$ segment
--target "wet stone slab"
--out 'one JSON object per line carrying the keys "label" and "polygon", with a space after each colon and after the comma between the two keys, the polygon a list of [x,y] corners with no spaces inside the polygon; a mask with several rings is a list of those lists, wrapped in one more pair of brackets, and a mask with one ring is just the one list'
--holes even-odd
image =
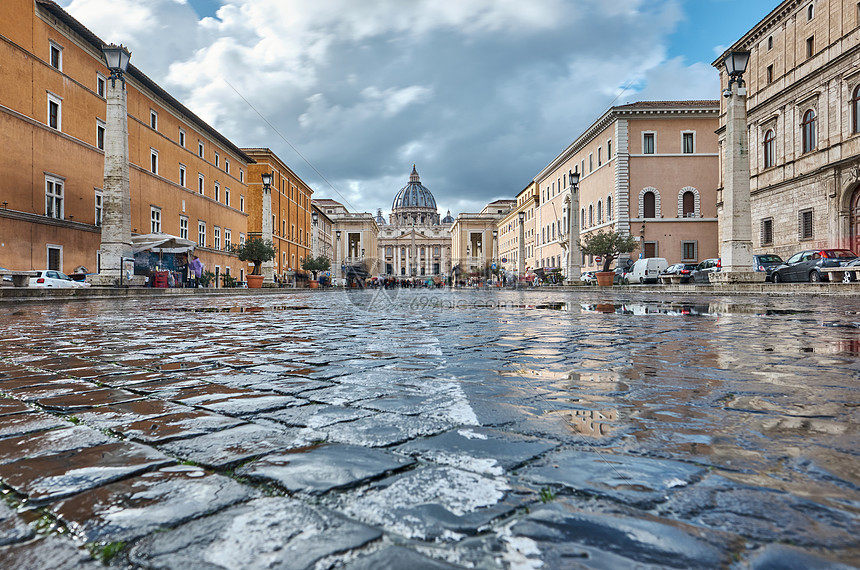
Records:
{"label": "wet stone slab", "polygon": [[74,396],[82,394],[86,392],[100,390],[98,386],[94,384],[82,381],[57,381],[50,383],[8,390],[8,394],[13,398],[28,402],[41,402],[39,401],[64,396]]}
{"label": "wet stone slab", "polygon": [[32,526],[27,523],[15,510],[0,501],[0,548],[6,545],[31,539],[35,536],[35,532]]}
{"label": "wet stone slab", "polygon": [[128,402],[143,398],[141,396],[129,391],[108,388],[92,390],[76,394],[64,394],[60,396],[38,399],[39,405],[49,410],[64,413],[69,413],[79,410],[96,406]]}
{"label": "wet stone slab", "polygon": [[706,471],[698,466],[675,461],[626,456],[601,452],[564,451],[547,457],[540,465],[529,466],[522,471],[522,479],[541,485],[561,485],[576,491],[611,498],[615,500],[643,507],[667,500],[674,491],[699,480]]}
{"label": "wet stone slab", "polygon": [[353,487],[367,480],[379,477],[414,463],[411,459],[379,450],[353,446],[339,445],[327,445],[316,448],[284,454],[273,454],[238,469],[237,474],[274,481],[290,492],[301,492],[311,494],[322,494],[334,489]]}
{"label": "wet stone slab", "polygon": [[844,564],[823,557],[815,553],[791,546],[782,544],[769,544],[751,556],[748,562],[750,570],[836,570],[847,570],[856,569],[856,566]]}
{"label": "wet stone slab", "polygon": [[180,413],[193,410],[185,406],[159,400],[147,399],[141,399],[133,401],[97,407],[73,412],[75,417],[85,424],[97,428],[109,428],[165,415]]}
{"label": "wet stone slab", "polygon": [[69,423],[50,414],[30,411],[13,415],[0,419],[0,439],[5,438],[18,436],[34,432],[63,427],[69,427]]}
{"label": "wet stone slab", "polygon": [[433,559],[401,546],[391,546],[370,555],[358,558],[345,566],[343,570],[455,570],[463,567],[450,565],[446,562]]}
{"label": "wet stone slab", "polygon": [[398,447],[398,452],[418,457],[425,461],[452,466],[461,469],[489,475],[501,475],[558,446],[556,442],[486,428],[470,427],[450,431],[439,435],[409,442]]}
{"label": "wet stone slab", "polygon": [[525,498],[514,494],[505,479],[488,477],[448,467],[426,467],[401,475],[396,475],[371,485],[366,491],[345,494],[342,498],[332,498],[331,505],[349,516],[407,538],[426,540],[454,541],[475,533],[495,519],[508,514],[525,502]]}
{"label": "wet stone slab", "polygon": [[38,537],[32,540],[7,546],[0,549],[0,568],[32,570],[48,569],[53,570],[104,570],[104,566],[99,562],[94,561],[86,549],[79,547],[71,538],[52,535]]}
{"label": "wet stone slab", "polygon": [[298,430],[276,430],[252,424],[246,424],[213,433],[186,439],[169,442],[158,446],[164,451],[186,460],[212,468],[223,468],[245,460],[275,452],[303,446],[307,443],[302,439]]}
{"label": "wet stone slab", "polygon": [[173,527],[192,519],[255,497],[257,493],[252,489],[224,476],[208,473],[199,467],[175,465],[96,488],[54,503],[48,508],[79,538],[87,542],[112,542],[140,537],[160,529]]}
{"label": "wet stone slab", "polygon": [[243,424],[242,420],[205,411],[185,408],[186,411],[177,412],[122,424],[111,427],[112,431],[131,440],[154,445],[179,439],[190,438],[233,427]]}
{"label": "wet stone slab", "polygon": [[367,410],[337,406],[332,406],[317,404],[311,404],[259,414],[255,417],[279,422],[290,426],[314,428],[321,428],[342,422],[346,422],[368,417],[375,414]]}
{"label": "wet stone slab", "polygon": [[[507,541],[515,544],[520,540],[520,548],[525,551],[525,562],[538,563],[542,561],[546,568],[564,568],[572,560],[578,560],[583,568],[632,568],[644,565],[663,568],[710,569],[728,566],[731,562],[732,543],[730,537],[716,536],[704,529],[682,524],[605,514],[577,512],[560,504],[550,504],[533,511],[523,519],[512,525]],[[739,542],[734,548],[742,547]]]}
{"label": "wet stone slab", "polygon": [[288,498],[267,498],[232,507],[212,516],[195,520],[169,531],[152,535],[143,539],[132,548],[129,559],[135,564],[172,570],[186,570],[190,568],[245,568],[250,570],[276,568],[310,568],[321,559],[358,548],[380,537],[382,532],[371,527],[345,519],[332,512]]}
{"label": "wet stone slab", "polygon": [[89,447],[115,442],[116,440],[98,431],[85,426],[75,426],[31,434],[0,440],[0,465],[16,461],[25,458],[36,458],[48,455],[83,449]]}
{"label": "wet stone slab", "polygon": [[353,421],[341,423],[318,429],[332,442],[373,447],[383,447],[405,442],[417,437],[433,435],[452,427],[452,423],[434,417],[408,416],[386,413],[381,413]]}
{"label": "wet stone slab", "polygon": [[239,416],[259,413],[289,407],[303,405],[306,401],[289,396],[258,393],[211,402],[197,404],[199,407],[228,415],[234,415]]}
{"label": "wet stone slab", "polygon": [[29,412],[33,409],[23,402],[10,399],[0,398],[0,417]]}
{"label": "wet stone slab", "polygon": [[0,480],[35,503],[42,503],[85,491],[125,477],[172,463],[172,459],[149,447],[127,442],[115,442],[33,458],[28,458],[0,465]]}

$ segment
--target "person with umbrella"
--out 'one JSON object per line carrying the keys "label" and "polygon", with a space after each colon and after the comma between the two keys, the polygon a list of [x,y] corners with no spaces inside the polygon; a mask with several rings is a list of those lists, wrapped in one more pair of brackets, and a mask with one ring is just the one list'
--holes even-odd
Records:
{"label": "person with umbrella", "polygon": [[204,269],[203,263],[199,260],[198,256],[194,255],[192,260],[189,265],[190,270],[194,280],[194,288],[199,287],[199,283]]}

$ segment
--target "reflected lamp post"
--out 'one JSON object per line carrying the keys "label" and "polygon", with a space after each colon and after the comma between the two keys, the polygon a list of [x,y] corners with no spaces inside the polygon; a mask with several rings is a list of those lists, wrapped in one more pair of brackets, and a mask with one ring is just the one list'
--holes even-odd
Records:
{"label": "reflected lamp post", "polygon": [[107,87],[106,98],[106,116],[104,150],[104,178],[103,182],[104,196],[102,216],[99,273],[91,279],[93,284],[105,286],[122,285],[124,274],[127,283],[133,273],[133,252],[131,244],[131,213],[127,108],[127,94],[124,75],[127,70],[131,54],[125,46],[112,44],[101,48],[110,74],[110,83]]}
{"label": "reflected lamp post", "polygon": [[569,169],[568,178],[570,190],[569,196],[568,219],[568,261],[566,271],[567,285],[579,285],[581,274],[581,252],[579,239],[580,235],[579,218],[580,201],[578,191],[580,174]]}
{"label": "reflected lamp post", "polygon": [[[262,189],[262,211],[261,240],[274,243],[274,222],[272,214],[272,207],[271,188],[274,178],[274,174],[270,172],[265,172],[261,174]],[[274,284],[274,260],[270,260],[262,264],[263,284]]]}
{"label": "reflected lamp post", "polygon": [[723,178],[723,208],[719,223],[720,231],[720,241],[721,271],[709,275],[709,279],[722,283],[764,281],[765,273],[753,272],[752,245],[752,227],[750,207],[750,173],[746,102],[747,92],[743,78],[750,56],[749,51],[732,51],[725,54],[723,62],[729,77],[727,89],[722,93],[727,100],[725,154]]}

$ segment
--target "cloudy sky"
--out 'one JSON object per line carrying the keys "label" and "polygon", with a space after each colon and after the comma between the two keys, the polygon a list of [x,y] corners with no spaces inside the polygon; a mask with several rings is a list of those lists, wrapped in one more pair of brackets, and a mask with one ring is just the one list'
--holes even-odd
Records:
{"label": "cloudy sky", "polygon": [[315,190],[314,198],[336,198],[354,211],[389,212],[393,196],[407,181],[413,164],[437,201],[441,214],[480,210],[489,200],[514,197],[532,178],[611,105],[646,100],[718,98],[718,75],[710,62],[778,5],[778,0],[58,0],[62,6],[104,40],[129,45],[134,64],[240,147],[270,147]]}

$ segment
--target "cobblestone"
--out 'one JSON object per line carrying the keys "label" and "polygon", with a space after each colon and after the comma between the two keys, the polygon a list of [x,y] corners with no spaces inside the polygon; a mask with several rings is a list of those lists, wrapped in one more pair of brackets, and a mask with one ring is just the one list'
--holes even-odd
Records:
{"label": "cobblestone", "polygon": [[860,564],[860,465],[856,453],[860,428],[860,300],[853,297],[743,297],[661,294],[623,289],[604,291],[322,291],[283,294],[121,298],[0,305],[0,376],[0,568],[96,568],[101,551],[119,551],[108,564],[118,568],[496,568],[537,569],[648,567],[689,568],[851,567]]}

